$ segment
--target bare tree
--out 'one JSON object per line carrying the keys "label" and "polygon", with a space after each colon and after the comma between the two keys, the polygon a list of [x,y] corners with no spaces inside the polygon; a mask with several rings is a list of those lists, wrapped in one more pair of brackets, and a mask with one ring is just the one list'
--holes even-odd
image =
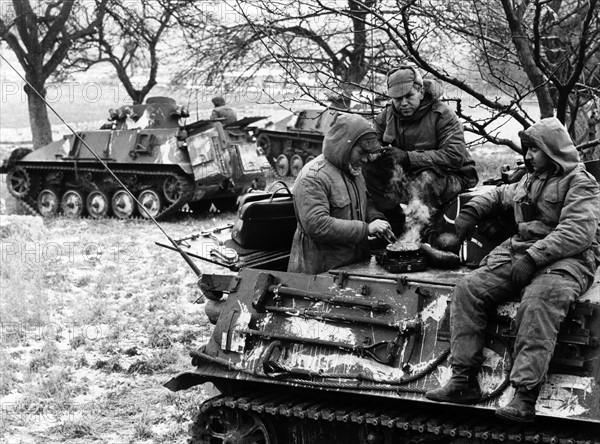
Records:
{"label": "bare tree", "polygon": [[[124,2],[117,0],[108,0],[107,12],[100,25],[98,33],[87,37],[87,50],[73,55],[72,62],[82,70],[86,70],[99,63],[110,63],[114,68],[119,79],[134,103],[142,103],[147,95],[157,83],[160,62],[168,59],[170,53],[177,51],[176,45],[189,34],[202,26],[202,14],[194,2],[177,0],[141,0],[134,2]],[[134,80],[142,76],[146,79],[141,84]]]}
{"label": "bare tree", "polygon": [[[14,52],[25,73],[25,77],[28,83],[25,88],[28,100],[28,108],[34,149],[52,142],[52,133],[46,105],[43,99],[46,94],[45,86],[48,79],[57,73],[68,53],[84,38],[95,33],[104,13],[107,0],[98,0],[94,3],[84,5],[73,0],[61,0],[32,3],[28,0],[12,0],[12,9],[4,9],[0,22],[0,36]],[[92,8],[91,13],[85,8]]]}
{"label": "bare tree", "polygon": [[[487,129],[491,121],[505,115],[512,116],[526,128],[536,117],[528,115],[522,104],[535,96],[541,117],[556,116],[568,125],[569,132],[576,141],[582,141],[582,132],[587,133],[587,114],[580,111],[597,106],[599,80],[598,63],[599,49],[599,8],[597,0],[586,2],[575,0],[557,1],[553,0],[484,2],[477,0],[447,3],[445,8],[433,8],[434,3],[408,2],[401,11],[405,45],[411,58],[430,73],[477,99],[477,106],[485,108],[492,115],[488,121],[476,121],[465,113],[461,115],[470,122],[472,130],[488,140],[504,143],[517,150],[518,148],[509,142],[490,135]],[[419,45],[427,31],[442,35],[457,45],[462,45],[476,58],[475,75],[496,89],[500,95],[511,98],[507,101],[489,94],[482,94],[479,88],[470,85],[472,77],[462,75],[453,75],[443,66],[435,66],[421,53]],[[416,28],[412,25],[415,16],[419,17],[421,26]],[[453,64],[448,59],[446,66]],[[500,9],[505,14],[497,14]]]}
{"label": "bare tree", "polygon": [[[229,70],[245,69],[249,75],[263,66],[278,66],[284,73],[284,81],[294,83],[304,96],[323,103],[323,95],[297,81],[301,73],[313,75],[325,90],[362,91],[368,102],[384,93],[383,72],[402,62],[414,63],[450,88],[463,99],[468,97],[470,108],[458,107],[457,112],[467,123],[466,128],[486,141],[507,145],[519,152],[519,147],[511,140],[500,137],[498,129],[507,118],[515,119],[525,128],[539,117],[528,114],[525,104],[533,99],[537,101],[541,117],[554,115],[568,124],[572,136],[578,140],[577,124],[598,97],[599,13],[598,0],[368,0],[349,0],[342,2],[315,0],[292,1],[284,0],[258,1],[230,0],[224,3],[232,12],[215,17],[212,37],[197,43],[197,55],[201,53],[207,79],[218,79]],[[473,108],[481,108],[487,117],[473,117]]]}
{"label": "bare tree", "polygon": [[[328,7],[322,1],[303,1],[299,2],[258,0],[254,1],[224,1],[214,11],[211,26],[202,39],[191,42],[191,48],[197,57],[189,59],[192,63],[187,71],[182,71],[180,78],[185,79],[192,75],[200,74],[199,82],[222,83],[231,72],[241,71],[245,74],[237,80],[251,79],[261,68],[277,66],[283,74],[281,80],[283,84],[295,84],[312,101],[323,102],[326,98],[340,94],[346,94],[364,84],[372,83],[372,75],[386,71],[385,67],[375,70],[373,66],[386,57],[382,54],[374,57],[376,49],[373,45],[373,28],[369,26],[370,8],[376,4],[375,0],[341,2],[347,9],[340,10]],[[320,91],[314,91],[298,78],[319,81]],[[300,97],[289,97],[287,101],[298,102]],[[319,97],[314,95],[323,92]]]}

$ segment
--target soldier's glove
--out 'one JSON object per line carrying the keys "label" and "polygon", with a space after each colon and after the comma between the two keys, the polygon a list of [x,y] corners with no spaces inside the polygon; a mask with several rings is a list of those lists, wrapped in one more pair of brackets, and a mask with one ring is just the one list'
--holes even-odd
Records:
{"label": "soldier's glove", "polygon": [[395,167],[396,163],[395,158],[393,152],[397,149],[393,148],[388,148],[390,149],[387,149],[383,152],[378,160],[379,161],[381,166],[387,171],[393,171]]}
{"label": "soldier's glove", "polygon": [[408,154],[405,150],[399,149],[394,149],[393,151],[396,163],[406,170],[410,165],[410,159]]}
{"label": "soldier's glove", "polygon": [[516,287],[522,288],[528,284],[531,280],[532,275],[536,272],[537,266],[534,261],[529,254],[525,254],[525,255],[516,261],[513,265],[511,269],[510,274],[511,280]]}
{"label": "soldier's glove", "polygon": [[[366,181],[368,190],[372,196],[383,193],[385,188],[388,183],[394,176],[395,166],[393,156],[384,151],[378,158],[371,162],[365,164],[362,169],[364,177]],[[374,187],[377,188],[378,192],[375,191]]]}
{"label": "soldier's glove", "polygon": [[467,237],[471,237],[470,236],[475,227],[479,223],[477,211],[473,208],[467,206],[462,209],[457,217],[455,221],[455,230],[461,244]]}
{"label": "soldier's glove", "polygon": [[396,165],[400,165],[403,169],[407,169],[410,165],[410,161],[407,151],[393,147],[387,150],[381,155],[382,163],[385,164],[385,167],[393,170]]}

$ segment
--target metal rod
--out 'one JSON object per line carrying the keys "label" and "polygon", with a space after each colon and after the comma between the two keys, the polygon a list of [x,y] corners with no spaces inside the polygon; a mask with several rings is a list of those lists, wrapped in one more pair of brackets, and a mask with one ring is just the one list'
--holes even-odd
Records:
{"label": "metal rod", "polygon": [[277,306],[266,306],[263,308],[267,311],[281,313],[290,316],[303,317],[311,319],[335,321],[349,323],[355,323],[373,326],[394,328],[404,332],[415,330],[419,328],[419,321],[397,322],[374,318],[367,318],[363,316],[336,314],[322,311],[306,309],[295,309],[291,307],[286,308]]}
{"label": "metal rod", "polygon": [[334,295],[330,295],[313,292],[309,292],[291,287],[287,287],[279,285],[273,285],[269,287],[269,291],[281,295],[294,296],[309,299],[334,303],[336,304],[356,306],[367,308],[377,311],[384,311],[390,309],[390,305],[381,301],[365,301],[364,299],[356,298],[347,298]]}

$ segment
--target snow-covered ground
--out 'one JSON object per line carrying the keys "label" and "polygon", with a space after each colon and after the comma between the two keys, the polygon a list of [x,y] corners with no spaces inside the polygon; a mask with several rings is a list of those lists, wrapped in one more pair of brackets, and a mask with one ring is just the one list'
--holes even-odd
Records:
{"label": "snow-covered ground", "polygon": [[[205,343],[212,329],[204,313],[204,303],[193,273],[176,253],[154,245],[155,241],[166,242],[154,224],[145,221],[42,219],[37,216],[0,216],[1,280],[0,404],[2,408],[0,441],[8,443],[89,442],[123,443],[154,442],[185,443],[188,426],[197,406],[208,395],[203,387],[173,394],[161,385],[178,373],[192,368],[186,349]],[[228,221],[229,216],[212,215],[203,220],[186,219],[162,224],[170,236],[177,237]],[[217,267],[201,265],[204,271],[217,271]]]}

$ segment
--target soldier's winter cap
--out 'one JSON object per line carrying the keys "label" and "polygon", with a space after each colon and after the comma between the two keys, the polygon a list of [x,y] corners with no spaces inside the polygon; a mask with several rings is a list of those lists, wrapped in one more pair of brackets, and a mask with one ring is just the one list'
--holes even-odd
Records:
{"label": "soldier's winter cap", "polygon": [[226,103],[224,98],[220,96],[217,96],[212,98],[212,101],[215,106],[224,106]]}
{"label": "soldier's winter cap", "polygon": [[392,98],[398,98],[408,94],[415,84],[416,85],[423,86],[423,80],[421,76],[414,67],[407,65],[403,65],[389,71],[387,74],[387,79],[388,95]]}

